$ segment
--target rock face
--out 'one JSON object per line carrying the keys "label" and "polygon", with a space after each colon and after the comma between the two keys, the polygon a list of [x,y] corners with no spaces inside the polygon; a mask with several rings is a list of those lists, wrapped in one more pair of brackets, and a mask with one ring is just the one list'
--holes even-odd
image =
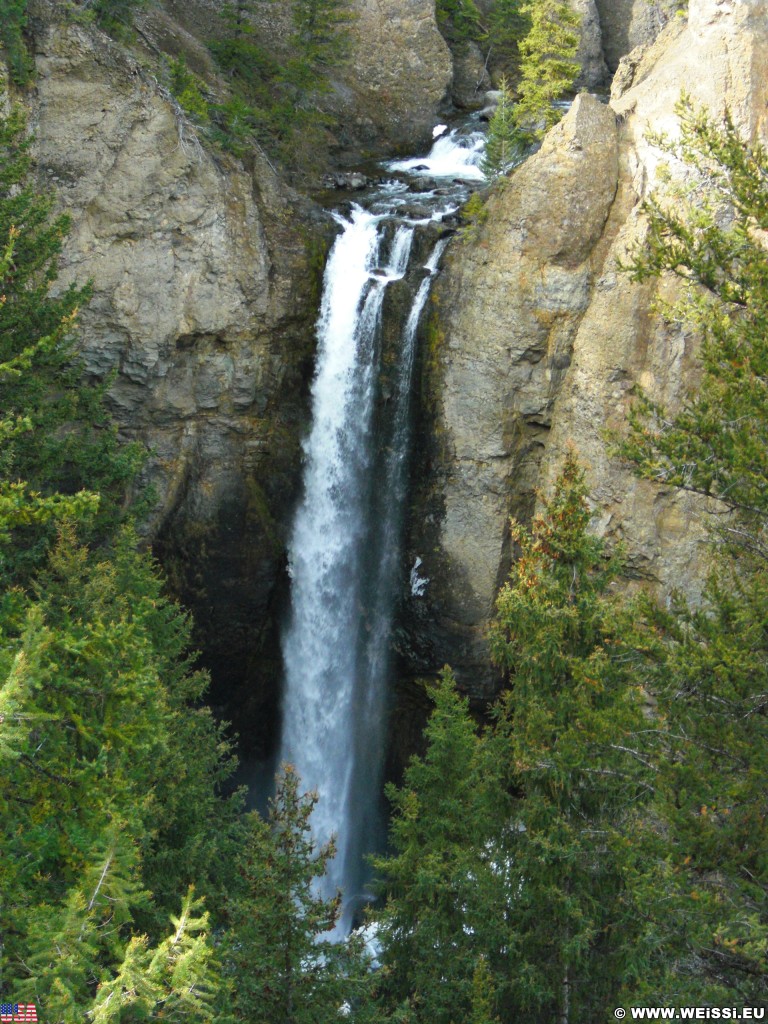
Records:
{"label": "rock face", "polygon": [[651,43],[670,19],[679,5],[675,0],[595,0],[601,27],[603,54],[609,70],[614,73],[622,57],[638,46]]}
{"label": "rock face", "polygon": [[571,6],[581,18],[580,27],[580,42],[577,57],[582,69],[581,73],[576,83],[576,88],[586,88],[590,90],[604,87],[608,84],[610,77],[603,50],[602,27],[595,0],[570,0]]}
{"label": "rock face", "polygon": [[38,33],[36,99],[31,113],[39,172],[72,215],[73,230],[66,243],[60,282],[93,280],[94,300],[82,313],[83,355],[93,375],[117,374],[109,396],[127,436],[142,440],[152,452],[142,481],[156,492],[150,527],[177,590],[194,609],[208,662],[215,666],[220,691],[243,692],[244,718],[266,721],[275,702],[274,672],[261,653],[270,649],[288,510],[298,482],[298,437],[305,414],[303,395],[311,364],[315,301],[312,287],[323,252],[315,213],[282,188],[265,159],[255,153],[250,170],[211,157],[148,75],[107,38],[92,30],[56,25]]}
{"label": "rock face", "polygon": [[[337,159],[359,162],[360,156],[381,156],[403,151],[415,151],[429,136],[438,115],[438,108],[447,97],[452,81],[452,55],[437,28],[434,0],[350,0],[351,18],[347,59],[333,72],[333,91],[323,99],[339,118]],[[141,19],[152,27],[152,35],[172,54],[181,47],[192,67],[205,59],[205,43],[224,34],[224,22],[220,16],[225,0],[162,0],[163,11],[150,6]],[[294,31],[289,3],[256,3],[250,15],[260,43],[280,60],[295,56],[287,45]],[[188,38],[178,40],[180,29]]]}
{"label": "rock face", "polygon": [[484,107],[485,93],[491,89],[492,83],[487,67],[487,63],[478,45],[472,41],[457,49],[453,56],[453,74],[451,88],[451,98],[454,105],[462,110],[476,110]]}
{"label": "rock face", "polygon": [[358,143],[376,152],[400,152],[411,151],[429,138],[439,105],[445,99],[452,80],[452,64],[450,52],[437,27],[434,0],[353,0],[355,19],[352,24],[352,50],[346,67],[339,70],[341,89],[339,108]]}
{"label": "rock face", "polygon": [[665,325],[650,310],[657,291],[671,297],[671,281],[635,286],[616,264],[646,229],[638,201],[654,187],[661,154],[645,139],[647,128],[675,130],[674,106],[684,88],[714,112],[728,106],[745,135],[768,132],[768,26],[760,0],[691,0],[689,22],[675,19],[635,66],[633,83],[608,109],[582,96],[533,157],[489,199],[487,220],[474,241],[457,245],[437,286],[426,361],[426,419],[436,439],[415,473],[419,483],[408,556],[422,558],[421,576],[430,580],[422,597],[411,597],[407,620],[425,624],[433,646],[428,648],[406,629],[401,645],[412,673],[452,661],[464,686],[480,701],[493,689],[484,637],[498,586],[509,567],[507,516],[529,517],[536,503],[535,488],[547,489],[571,441],[586,462],[596,513],[595,529],[611,538],[628,541],[629,575],[664,592],[675,586],[697,596],[706,564],[702,503],[637,480],[608,454],[603,428],[621,428],[635,381],[673,408],[696,382],[696,339]]}

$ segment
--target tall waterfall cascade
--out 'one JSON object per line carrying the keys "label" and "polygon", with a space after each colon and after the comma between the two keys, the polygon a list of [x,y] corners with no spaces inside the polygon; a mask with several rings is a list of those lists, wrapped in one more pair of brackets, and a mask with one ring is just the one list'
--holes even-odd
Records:
{"label": "tall waterfall cascade", "polygon": [[[365,885],[365,855],[374,847],[381,828],[379,808],[386,730],[390,630],[397,591],[402,582],[401,536],[407,496],[417,329],[450,230],[442,226],[467,196],[467,182],[481,179],[482,133],[476,131],[439,138],[428,157],[386,165],[420,180],[417,193],[403,178],[387,181],[350,212],[333,214],[341,229],[327,259],[317,333],[317,361],[312,391],[312,428],[304,444],[303,496],[296,511],[289,543],[291,613],[282,640],[285,675],[280,760],[296,767],[304,788],[318,793],[312,824],[318,844],[335,837],[336,853],[319,888],[326,897],[342,891],[345,899],[336,937],[347,935]],[[389,373],[386,397],[381,393],[382,319],[391,284],[422,274],[401,324],[399,349]],[[425,246],[417,231],[430,240],[431,254],[424,260]],[[421,253],[420,266],[413,267],[415,252]]]}

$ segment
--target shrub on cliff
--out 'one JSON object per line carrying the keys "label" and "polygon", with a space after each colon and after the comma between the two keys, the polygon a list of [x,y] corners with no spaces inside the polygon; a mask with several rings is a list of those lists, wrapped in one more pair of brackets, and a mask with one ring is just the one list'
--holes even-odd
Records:
{"label": "shrub on cliff", "polygon": [[637,281],[672,272],[684,282],[685,298],[661,312],[700,335],[702,379],[675,415],[641,393],[620,450],[640,476],[711,497],[714,565],[700,609],[690,609],[683,601],[649,612],[655,628],[664,639],[668,657],[652,682],[657,697],[662,751],[657,787],[666,836],[664,885],[651,873],[643,879],[649,940],[655,955],[640,995],[671,1003],[708,999],[720,1006],[735,999],[762,1005],[768,997],[768,862],[765,851],[768,781],[768,624],[766,537],[768,526],[768,260],[764,234],[768,226],[768,154],[759,142],[745,142],[727,114],[721,124],[683,99],[679,107],[680,141],[658,141],[687,168],[685,188],[676,189],[671,182],[644,205],[650,223],[646,240],[627,266]]}
{"label": "shrub on cliff", "polygon": [[580,18],[565,0],[533,0],[522,7],[522,14],[531,20],[527,34],[518,43],[520,58],[518,94],[515,116],[519,127],[531,137],[540,138],[563,114],[554,104],[563,97],[572,86],[580,70],[579,65],[575,58],[579,43],[578,29]]}

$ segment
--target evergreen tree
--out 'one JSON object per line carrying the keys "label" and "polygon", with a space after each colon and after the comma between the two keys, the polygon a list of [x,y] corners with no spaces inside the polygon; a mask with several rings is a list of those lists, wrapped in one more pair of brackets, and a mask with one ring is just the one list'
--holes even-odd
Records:
{"label": "evergreen tree", "polygon": [[[39,197],[29,182],[30,163],[23,116],[16,110],[0,121],[0,295],[0,436],[5,443],[0,456],[0,748],[6,784],[0,796],[0,818],[6,839],[0,864],[0,894],[8,921],[2,951],[5,980],[20,994],[51,1007],[51,1019],[80,1020],[100,980],[118,969],[136,927],[156,938],[168,911],[194,878],[211,895],[230,881],[218,862],[235,827],[230,804],[217,798],[216,787],[228,773],[225,744],[207,712],[197,706],[206,681],[188,663],[189,622],[161,593],[161,583],[149,557],[138,552],[136,537],[126,528],[112,535],[117,497],[136,462],[136,450],[121,451],[98,389],[83,386],[74,351],[73,327],[77,306],[88,294],[72,286],[54,299],[48,294],[67,218],[50,219],[51,200]],[[59,540],[45,563],[46,549],[58,523]],[[78,538],[96,536],[101,547],[91,551]]]}
{"label": "evergreen tree", "polygon": [[300,793],[297,772],[288,764],[279,775],[267,822],[256,815],[251,816],[248,842],[239,862],[240,888],[230,902],[230,931],[224,955],[238,981],[233,999],[237,1019],[256,1024],[333,1024],[339,1020],[341,1006],[349,1004],[348,1020],[357,1020],[364,1010],[367,964],[357,938],[335,943],[328,937],[338,918],[340,895],[329,901],[316,894],[313,883],[325,874],[327,862],[336,852],[331,844],[318,849],[312,837],[310,818],[318,797]]}
{"label": "evergreen tree", "polygon": [[[51,217],[53,196],[43,197],[33,187],[25,116],[17,106],[0,119],[0,235],[2,290],[0,305],[0,407],[3,411],[4,435],[9,442],[0,461],[9,494],[20,494],[18,481],[26,481],[28,491],[39,495],[38,504],[56,493],[72,495],[85,487],[101,494],[98,506],[92,505],[94,536],[100,536],[118,519],[126,487],[142,459],[138,446],[118,446],[116,431],[103,404],[103,388],[86,384],[75,352],[73,331],[79,306],[88,299],[89,289],[70,286],[54,298],[49,292],[56,275],[56,264],[69,223],[67,216]],[[0,552],[0,578],[22,580],[40,562],[53,531],[42,529],[42,512],[31,525],[18,518],[9,537],[14,541]]]}
{"label": "evergreen tree", "polygon": [[[69,531],[52,555],[50,568],[37,579],[37,600],[28,602],[23,635],[16,639],[16,614],[1,621],[0,680],[9,681],[14,721],[0,723],[8,754],[0,814],[5,832],[0,891],[13,925],[5,930],[5,975],[16,991],[42,1003],[61,998],[82,1009],[103,973],[118,967],[135,926],[155,937],[167,911],[192,880],[213,895],[232,882],[221,862],[234,827],[231,806],[216,797],[216,784],[224,772],[222,740],[208,713],[189,705],[199,697],[205,679],[190,673],[184,659],[189,623],[160,593],[160,584],[146,557],[135,552],[135,537],[121,536],[111,557],[95,558],[75,542]],[[57,950],[69,949],[60,965]],[[87,932],[92,941],[79,942]]]}
{"label": "evergreen tree", "polygon": [[768,155],[761,144],[744,144],[728,115],[722,127],[684,101],[678,106],[682,135],[679,143],[665,145],[698,176],[697,194],[689,202],[673,188],[666,197],[654,196],[644,205],[649,218],[648,240],[626,267],[639,282],[670,270],[691,285],[683,302],[668,314],[690,325],[701,337],[702,382],[675,417],[642,394],[632,417],[628,438],[620,448],[643,476],[716,498],[727,508],[735,510],[759,532],[768,516],[768,412],[764,384],[768,362],[768,255],[756,231],[768,229]]}
{"label": "evergreen tree", "polygon": [[665,843],[664,886],[657,877],[644,879],[649,946],[655,953],[645,986],[634,992],[640,1001],[650,990],[674,1003],[704,996],[717,1004],[732,1001],[764,1003],[768,995],[765,949],[768,945],[768,865],[764,835],[768,770],[765,695],[768,690],[768,572],[765,554],[768,419],[765,400],[768,312],[768,259],[759,234],[768,226],[768,158],[762,146],[743,142],[729,117],[721,125],[683,100],[679,143],[662,142],[688,166],[695,190],[687,200],[671,188],[647,202],[649,229],[645,245],[635,253],[629,268],[639,281],[671,270],[688,284],[687,296],[666,314],[701,334],[702,378],[676,416],[641,395],[621,450],[639,474],[713,497],[725,514],[712,518],[716,560],[700,610],[690,610],[681,599],[671,610],[650,609],[649,616],[666,643],[667,658],[652,682],[658,707],[661,774],[657,782]]}
{"label": "evergreen tree", "polygon": [[519,42],[520,68],[519,96],[515,114],[518,126],[532,137],[540,138],[563,114],[553,104],[565,95],[572,86],[579,72],[579,66],[575,58],[579,42],[578,27],[581,20],[566,0],[532,0],[521,9],[522,16],[530,19],[530,27],[525,37]]}
{"label": "evergreen tree", "polygon": [[400,1009],[409,1021],[436,1024],[487,1017],[496,998],[489,983],[488,1000],[481,1000],[477,983],[489,974],[503,987],[511,971],[505,905],[510,896],[507,867],[499,853],[499,833],[508,828],[509,803],[500,779],[500,763],[480,739],[465,700],[458,697],[452,675],[446,670],[432,695],[435,706],[426,729],[427,750],[424,758],[414,757],[407,768],[403,788],[387,787],[393,811],[390,833],[391,854],[375,859],[387,905],[376,915],[383,967],[378,978],[380,1001],[391,1014]]}
{"label": "evergreen tree", "polygon": [[501,703],[495,741],[509,768],[508,784],[516,794],[506,835],[504,861],[513,866],[517,881],[509,907],[511,956],[514,965],[508,1014],[563,1021],[601,1020],[616,1004],[620,982],[638,970],[638,909],[628,882],[637,814],[652,793],[653,768],[642,740],[646,724],[633,671],[638,664],[636,631],[610,592],[620,564],[588,530],[590,519],[583,472],[570,452],[544,511],[534,519],[530,534],[517,526],[512,536],[522,550],[498,599],[492,646],[496,662],[510,672],[509,689]]}
{"label": "evergreen tree", "polygon": [[502,77],[499,86],[499,98],[498,103],[489,123],[486,145],[482,165],[482,169],[486,176],[492,178],[506,172],[521,159],[525,143],[524,137],[517,123],[510,90],[506,78]]}
{"label": "evergreen tree", "polygon": [[18,86],[23,87],[29,83],[33,70],[33,65],[24,40],[24,31],[27,25],[27,0],[0,0],[0,41],[6,52],[11,80]]}
{"label": "evergreen tree", "polygon": [[501,59],[510,72],[519,65],[519,45],[530,29],[530,11],[525,4],[525,0],[495,0],[490,13],[490,41],[496,61]]}
{"label": "evergreen tree", "polygon": [[455,46],[460,46],[470,40],[481,40],[486,34],[482,24],[482,15],[474,0],[437,0],[436,7],[436,12],[439,29],[446,40]]}
{"label": "evergreen tree", "polygon": [[293,20],[295,29],[294,42],[300,55],[299,59],[304,62],[317,73],[319,69],[329,68],[335,65],[345,53],[347,44],[347,29],[352,16],[348,0],[293,0]]}
{"label": "evergreen tree", "polygon": [[147,0],[93,0],[91,8],[99,25],[106,30],[119,38],[129,36],[133,23],[134,15],[138,10],[146,5]]}
{"label": "evergreen tree", "polygon": [[128,946],[116,977],[100,985],[89,1016],[97,1024],[158,1019],[199,1024],[225,1024],[232,1020],[223,999],[224,991],[207,933],[209,925],[208,916],[190,888],[183,902],[180,915],[170,917],[173,930],[155,949],[149,947],[145,936],[134,937]]}

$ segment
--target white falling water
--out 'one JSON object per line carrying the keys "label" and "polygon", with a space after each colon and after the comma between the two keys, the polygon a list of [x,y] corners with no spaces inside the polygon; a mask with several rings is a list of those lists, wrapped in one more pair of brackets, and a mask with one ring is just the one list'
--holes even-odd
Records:
{"label": "white falling water", "polygon": [[436,140],[427,156],[389,162],[387,165],[390,170],[411,172],[432,177],[454,177],[469,180],[483,181],[486,177],[480,167],[485,146],[485,135],[479,131],[463,135],[454,129],[447,134],[442,135]]}
{"label": "white falling water", "polygon": [[371,432],[374,403],[376,362],[373,351],[386,284],[405,274],[414,228],[401,226],[394,237],[388,263],[379,270],[380,218],[355,207],[333,247],[326,266],[323,298],[318,325],[318,367],[312,392],[313,426],[305,445],[304,495],[295,519],[288,550],[292,584],[292,617],[282,645],[286,670],[281,760],[295,765],[306,788],[316,790],[319,798],[312,825],[319,843],[337,835],[337,855],[331,863],[324,884],[326,896],[340,888],[349,889],[350,842],[353,834],[348,825],[355,768],[356,705],[359,701],[359,662],[366,627],[361,612],[364,556],[368,532],[368,501],[372,455]]}
{"label": "white falling water", "polygon": [[[295,765],[305,789],[317,791],[318,799],[312,822],[315,839],[322,844],[335,835],[337,852],[318,888],[326,898],[341,889],[346,899],[335,937],[346,936],[365,881],[364,856],[378,825],[386,712],[389,641],[397,585],[411,426],[411,398],[418,325],[446,239],[436,245],[402,331],[401,344],[383,423],[376,420],[381,310],[387,286],[406,275],[416,223],[428,222],[409,214],[406,186],[394,182],[384,186],[373,204],[378,214],[354,206],[348,220],[335,215],[343,229],[328,256],[318,328],[317,368],[312,390],[313,427],[305,443],[304,494],[295,516],[288,552],[292,584],[290,620],[282,640],[285,674],[280,760]],[[437,140],[428,158],[386,166],[420,165],[415,173],[483,178],[478,166],[482,148],[477,136],[452,133]],[[434,221],[455,210],[465,196],[458,185],[447,199],[433,195]],[[401,210],[404,217],[390,241],[393,214]]]}

